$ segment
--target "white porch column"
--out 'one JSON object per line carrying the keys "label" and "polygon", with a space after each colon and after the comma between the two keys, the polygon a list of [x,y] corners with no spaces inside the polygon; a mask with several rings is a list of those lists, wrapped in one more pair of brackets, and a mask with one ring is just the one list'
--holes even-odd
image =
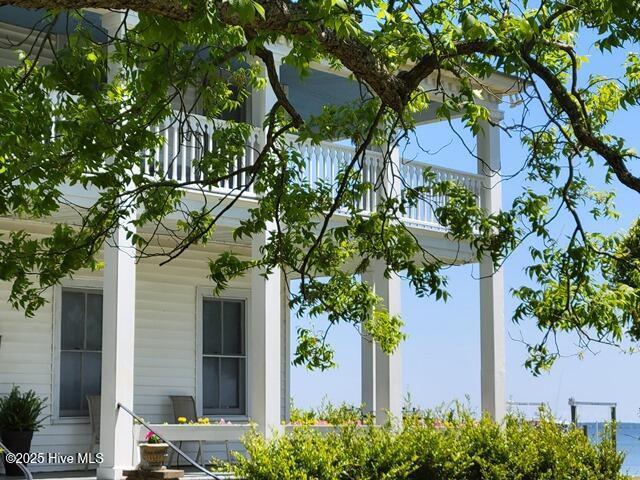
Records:
{"label": "white porch column", "polygon": [[[248,377],[248,415],[258,424],[258,428],[266,437],[281,429],[283,379],[281,371],[284,344],[282,337],[283,320],[282,277],[280,270],[275,270],[266,279],[260,271],[253,270],[251,274],[251,302],[249,336]],[[277,99],[268,81],[265,89],[252,91],[251,102],[251,122],[257,127],[261,127],[267,114],[275,103]],[[261,248],[268,240],[269,232],[276,230],[274,225],[268,225],[261,238],[255,237],[252,243],[252,258],[262,258]],[[279,71],[282,56],[274,51],[274,64]],[[285,384],[285,390],[289,389]]]}
{"label": "white porch column", "polygon": [[[480,263],[481,352],[481,408],[497,421],[502,421],[506,412],[506,369],[505,346],[504,301],[504,282],[502,269],[494,272],[493,264],[490,258],[486,257]],[[484,122],[482,132],[477,136],[478,173],[483,175],[481,205],[490,213],[500,212],[502,200],[501,183],[500,132],[499,128]],[[493,121],[498,121],[502,118],[497,114]]]}
{"label": "white porch column", "polygon": [[281,338],[281,373],[285,377],[281,379],[282,387],[281,408],[282,414],[280,419],[287,422],[290,420],[291,380],[291,326],[289,302],[289,287],[288,282],[285,276],[281,274],[281,323],[282,327]]}
{"label": "white porch column", "polygon": [[[281,290],[282,285],[280,269],[275,269],[266,279],[261,271],[251,270],[251,307],[250,311],[248,369],[248,398],[249,416],[258,424],[258,428],[264,435],[269,436],[281,428],[281,351],[282,303]],[[254,238],[252,245],[252,256],[259,259],[262,255],[261,247],[265,244],[272,229],[268,229],[260,238]]]}
{"label": "white porch column", "polygon": [[[116,406],[120,403],[133,410],[134,390],[134,351],[135,317],[136,255],[135,248],[127,237],[126,225],[131,231],[136,229],[129,222],[133,217],[133,213],[130,218],[122,220],[104,249],[103,292],[103,331],[102,350],[100,436],[99,450],[103,455],[103,462],[97,470],[97,479],[121,480],[123,469],[128,469],[134,466],[136,443],[133,436],[133,418]],[[107,12],[102,15],[102,25],[111,36],[124,36],[124,30],[121,26],[125,20],[128,28],[132,28],[138,21],[136,13]],[[110,79],[118,69],[118,64],[109,64]]]}
{"label": "white porch column", "polygon": [[133,409],[134,389],[134,344],[135,322],[135,249],[127,238],[125,229],[120,225],[104,251],[103,322],[100,437],[99,449],[105,459],[98,469],[97,474],[98,479],[119,480],[122,476],[122,470],[133,466],[134,459],[133,419],[125,412],[117,408],[118,402]]}
{"label": "white porch column", "polygon": [[[367,332],[363,330],[361,340],[361,400],[365,413],[374,413],[378,424],[385,423],[388,418],[388,414],[397,421],[402,421],[402,373],[400,347],[391,355],[386,354],[372,341]],[[401,286],[400,277],[394,276],[388,279],[384,277],[385,265],[379,261],[373,263],[368,271],[363,275],[363,279],[373,287],[375,293],[382,298],[383,303],[391,315],[399,315],[401,311]],[[399,180],[400,155],[399,150],[388,145],[385,154],[387,161],[384,174],[384,189],[378,192],[378,199],[383,200],[385,196],[400,196],[401,187]]]}
{"label": "white porch column", "polygon": [[[376,349],[374,343],[366,332],[362,330],[361,337],[361,401],[363,408],[363,413],[368,414],[374,414],[376,411],[376,404],[375,400],[376,396],[375,388],[376,386],[376,364],[375,360],[376,354]],[[365,281],[371,284],[373,280],[370,275],[365,275]]]}
{"label": "white porch column", "polygon": [[[363,356],[363,401],[367,401],[364,397],[366,384],[368,389],[366,393],[370,398],[373,392],[375,396],[371,410],[375,412],[377,424],[383,424],[389,419],[389,415],[396,421],[402,421],[402,376],[401,355],[399,347],[390,356],[383,352],[379,346],[371,343],[366,344],[364,339],[362,346]],[[397,315],[401,313],[401,282],[399,277],[394,275],[390,278],[384,278],[384,265],[380,262],[376,262],[364,276],[364,280],[373,286],[375,293],[382,298],[383,305],[391,315]],[[365,352],[367,353],[366,364],[367,371],[365,373]]]}

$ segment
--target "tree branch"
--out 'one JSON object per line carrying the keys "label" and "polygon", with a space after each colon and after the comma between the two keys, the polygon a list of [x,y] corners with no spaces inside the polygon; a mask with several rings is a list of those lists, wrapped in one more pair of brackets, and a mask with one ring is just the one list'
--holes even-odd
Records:
{"label": "tree branch", "polygon": [[94,8],[118,10],[125,10],[129,9],[144,13],[160,16],[179,21],[186,21],[192,19],[195,11],[194,5],[191,3],[186,4],[177,0],[84,0],[80,1],[68,0],[0,0],[0,6],[5,6],[10,5],[30,9],[79,9]]}
{"label": "tree branch", "polygon": [[591,149],[603,157],[621,183],[639,193],[640,193],[640,179],[632,174],[627,167],[625,162],[626,156],[602,140],[589,128],[589,122],[584,116],[579,101],[574,99],[564,86],[561,80],[548,68],[530,55],[530,48],[523,48],[522,55],[524,60],[533,73],[543,80],[562,109],[567,114],[576,138],[582,145]]}
{"label": "tree branch", "polygon": [[272,52],[271,52],[264,48],[258,48],[256,51],[256,55],[264,61],[267,73],[270,84],[279,102],[291,117],[293,125],[298,129],[304,122],[300,115],[290,102],[279,80],[278,73],[275,64]]}

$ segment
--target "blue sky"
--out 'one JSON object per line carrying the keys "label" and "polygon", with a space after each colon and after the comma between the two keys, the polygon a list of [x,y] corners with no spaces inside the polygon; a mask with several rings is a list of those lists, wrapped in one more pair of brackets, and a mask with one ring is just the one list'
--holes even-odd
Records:
{"label": "blue sky", "polygon": [[[451,268],[448,273],[452,297],[446,304],[430,298],[417,298],[406,283],[402,286],[402,305],[408,338],[402,346],[404,388],[416,406],[430,407],[468,397],[471,407],[478,410],[480,399],[479,291],[476,265]],[[507,397],[514,401],[546,401],[559,418],[569,419],[568,398],[572,396],[579,400],[618,402],[618,419],[624,421],[640,421],[640,398],[638,394],[637,373],[640,369],[640,353],[630,356],[610,347],[595,347],[596,354],[587,353],[582,359],[572,356],[559,359],[549,373],[535,377],[523,367],[527,354],[525,346],[516,340],[523,337],[530,341],[538,337],[534,322],[516,326],[510,320],[516,304],[508,291],[528,281],[522,270],[530,262],[527,250],[521,247],[505,264],[505,301],[507,332]],[[291,392],[296,405],[307,407],[317,406],[325,395],[330,401],[360,404],[360,339],[351,326],[337,326],[329,337],[336,349],[337,368],[326,372],[309,372],[302,368],[292,368]],[[418,133],[421,143],[433,151],[443,147],[434,158],[422,155],[421,160],[473,172],[476,164],[447,125],[438,124],[421,128]],[[622,217],[615,223],[587,223],[590,228],[605,232],[627,228],[638,215],[639,196],[617,185],[606,187],[602,182],[602,169],[597,169],[589,178],[597,188],[614,188],[618,194],[616,203]],[[590,57],[583,73],[617,75],[625,54],[602,55],[592,47],[593,38],[587,37],[580,41],[580,53]],[[627,139],[628,144],[640,150],[640,113],[637,109],[617,114],[610,128],[612,132]],[[502,135],[502,155],[503,173],[513,173],[519,168],[526,154],[517,139],[510,139]],[[517,177],[503,183],[503,204],[508,206],[523,186],[522,177]],[[579,412],[584,420],[605,420],[609,414],[605,408],[585,408]],[[576,352],[571,336],[561,339],[567,354]],[[570,221],[561,218],[556,227],[560,236],[571,227]],[[517,116],[520,110],[504,106],[506,119]],[[294,320],[294,326],[309,319]]]}

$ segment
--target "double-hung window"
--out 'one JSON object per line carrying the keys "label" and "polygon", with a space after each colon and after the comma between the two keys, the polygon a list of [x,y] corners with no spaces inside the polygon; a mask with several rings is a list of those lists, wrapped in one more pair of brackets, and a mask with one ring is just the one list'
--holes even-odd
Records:
{"label": "double-hung window", "polygon": [[103,299],[101,291],[63,288],[61,296],[60,319],[59,417],[83,417],[88,415],[87,395],[99,395],[101,388],[102,329],[102,307]]}
{"label": "double-hung window", "polygon": [[245,330],[245,302],[241,300],[203,298],[202,319],[202,391],[203,411],[204,415],[246,415],[246,361]]}

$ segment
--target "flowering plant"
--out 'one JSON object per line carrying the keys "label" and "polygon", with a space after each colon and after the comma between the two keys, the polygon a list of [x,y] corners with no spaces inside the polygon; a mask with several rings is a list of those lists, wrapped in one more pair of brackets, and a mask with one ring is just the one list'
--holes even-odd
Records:
{"label": "flowering plant", "polygon": [[[195,420],[191,420],[184,417],[177,417],[177,423],[183,425],[212,425],[210,418],[206,417],[199,417]],[[214,420],[215,425],[232,425],[232,422],[226,421],[222,418],[218,420]]]}
{"label": "flowering plant", "polygon": [[163,443],[162,439],[155,433],[152,431],[148,431],[145,438],[147,444],[158,444]]}
{"label": "flowering plant", "polygon": [[316,409],[304,410],[296,407],[292,404],[290,412],[290,424],[300,426],[344,426],[348,425],[363,426],[372,420],[368,415],[362,414],[362,407],[357,407],[344,403],[340,405],[334,405],[330,402],[323,400],[320,408]]}

